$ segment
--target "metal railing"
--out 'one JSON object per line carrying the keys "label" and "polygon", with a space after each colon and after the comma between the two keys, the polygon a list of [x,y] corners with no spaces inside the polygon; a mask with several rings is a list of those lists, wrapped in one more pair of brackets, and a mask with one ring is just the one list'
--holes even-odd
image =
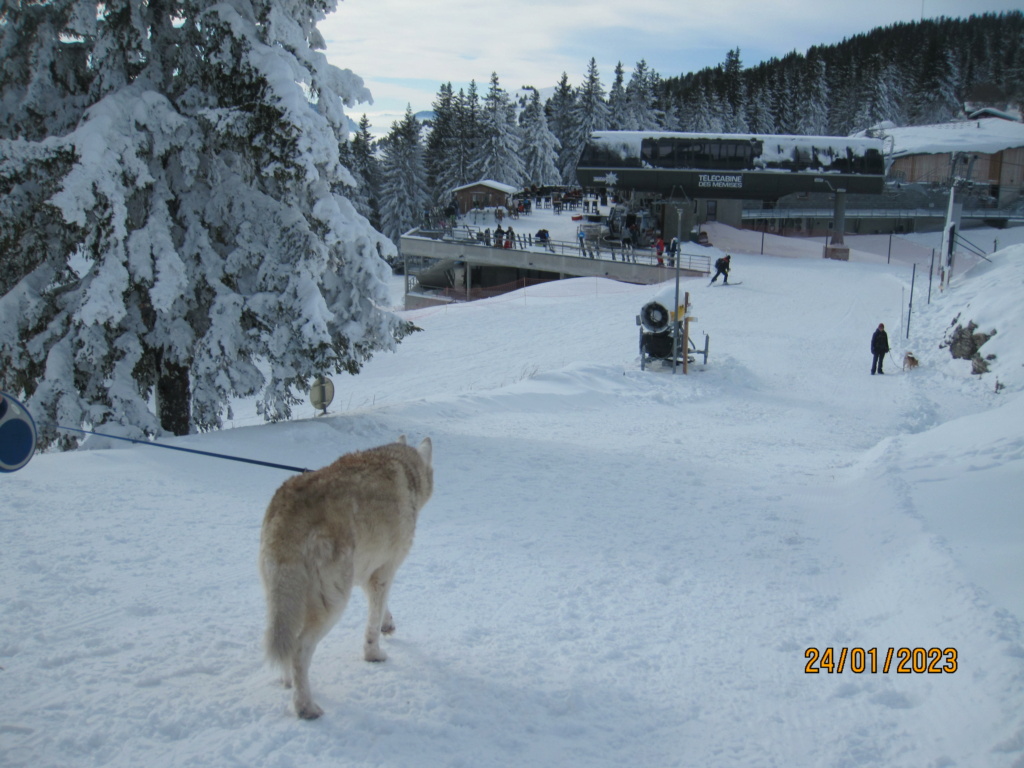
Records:
{"label": "metal railing", "polygon": [[[515,233],[513,242],[508,250],[548,253],[568,258],[589,259],[674,267],[676,262],[666,253],[659,259],[653,246],[623,248],[621,241],[604,238],[598,240],[590,239],[574,242],[553,239],[541,240],[530,234]],[[467,244],[483,247],[501,248],[495,242],[493,232],[488,239],[487,230],[463,224],[453,228],[435,229],[418,228],[406,233],[403,237],[421,237],[448,242]],[[710,257],[702,254],[682,253],[679,256],[681,269],[710,273]]]}
{"label": "metal railing", "polygon": [[[911,209],[899,208],[876,208],[872,209],[848,208],[845,212],[846,218],[870,219],[875,218],[894,219],[943,218],[947,215],[944,207]],[[744,209],[741,215],[742,220],[831,219],[835,216],[833,208],[808,208],[804,209],[790,208],[788,209]],[[992,219],[1005,220],[1009,222],[1024,223],[1024,213],[1017,211],[1010,211],[988,208],[964,209],[961,214],[961,219]]]}

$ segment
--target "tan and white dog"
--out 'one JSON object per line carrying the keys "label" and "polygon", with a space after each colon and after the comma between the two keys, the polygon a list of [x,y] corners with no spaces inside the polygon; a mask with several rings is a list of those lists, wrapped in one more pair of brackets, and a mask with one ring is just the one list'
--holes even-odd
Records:
{"label": "tan and white dog", "polygon": [[908,351],[905,354],[903,362],[903,368],[904,370],[916,368],[919,366],[919,361],[913,353]]}
{"label": "tan and white dog", "polygon": [[268,658],[283,669],[285,686],[293,686],[294,707],[299,718],[315,719],[324,712],[310,696],[309,668],[316,646],[342,615],[354,584],[360,585],[367,595],[369,608],[364,647],[364,659],[377,662],[387,659],[379,643],[380,633],[390,634],[396,628],[386,600],[396,572],[411,548],[418,515],[433,491],[432,444],[426,437],[416,449],[407,445],[404,434],[396,443],[346,455],[327,467],[290,478],[277,490],[268,507],[262,525],[259,562],[268,608],[266,647]]}

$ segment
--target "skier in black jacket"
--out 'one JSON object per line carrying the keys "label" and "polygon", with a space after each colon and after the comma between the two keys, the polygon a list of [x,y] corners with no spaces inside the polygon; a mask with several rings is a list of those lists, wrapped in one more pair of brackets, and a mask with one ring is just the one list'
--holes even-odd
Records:
{"label": "skier in black jacket", "polygon": [[888,353],[890,348],[887,335],[884,329],[884,324],[880,324],[871,339],[871,351],[873,355],[871,373],[873,376],[876,372],[879,374],[884,374],[883,368],[884,356]]}
{"label": "skier in black jacket", "polygon": [[728,284],[728,275],[730,267],[731,256],[727,254],[723,257],[719,258],[715,263],[716,273],[711,280],[711,284],[715,283],[720,274],[723,276],[723,284]]}

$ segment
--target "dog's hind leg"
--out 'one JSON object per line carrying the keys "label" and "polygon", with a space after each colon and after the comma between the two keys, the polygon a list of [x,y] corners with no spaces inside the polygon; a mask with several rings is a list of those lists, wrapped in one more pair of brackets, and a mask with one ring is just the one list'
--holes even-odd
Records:
{"label": "dog's hind leg", "polygon": [[389,635],[393,634],[396,628],[393,617],[389,609],[386,608],[381,626],[381,633],[385,635]]}
{"label": "dog's hind leg", "polygon": [[293,700],[296,713],[302,719],[315,719],[323,715],[323,710],[313,701],[309,681],[309,668],[319,638],[314,639],[305,634],[299,639],[299,646],[292,660],[291,677],[294,685]]}
{"label": "dog's hind leg", "polygon": [[317,646],[320,641],[337,621],[347,604],[351,588],[351,578],[346,574],[333,584],[329,596],[323,591],[319,597],[319,601],[314,608],[307,607],[306,621],[297,641],[297,646],[291,660],[290,674],[293,684],[293,698],[296,714],[302,719],[316,719],[324,712],[312,699],[309,674],[312,659]]}
{"label": "dog's hind leg", "polygon": [[364,587],[369,606],[364,647],[364,657],[366,661],[381,662],[387,660],[387,655],[380,647],[379,641],[381,633],[390,634],[395,630],[394,620],[387,606],[388,595],[396,570],[395,566],[388,564],[380,568],[371,575]]}
{"label": "dog's hind leg", "polygon": [[316,719],[324,712],[312,699],[309,677],[309,669],[317,645],[339,619],[349,600],[353,581],[351,553],[344,553],[332,561],[326,555],[314,561],[317,565],[312,569],[312,581],[303,623],[291,661],[291,675],[294,687],[293,698],[296,714],[302,719]]}

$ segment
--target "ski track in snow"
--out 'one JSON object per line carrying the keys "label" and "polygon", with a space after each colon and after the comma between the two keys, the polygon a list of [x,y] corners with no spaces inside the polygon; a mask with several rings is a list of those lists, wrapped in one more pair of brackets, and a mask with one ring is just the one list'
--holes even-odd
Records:
{"label": "ski track in snow", "polygon": [[[424,330],[339,385],[331,416],[178,439],[176,445],[313,467],[405,433],[434,439],[436,488],[391,598],[397,625],[383,666],[363,663],[360,638],[367,604],[359,592],[313,658],[312,687],[326,714],[314,724],[295,720],[288,695],[260,659],[264,609],[255,560],[263,509],[286,473],[137,446],[38,457],[18,474],[3,476],[5,553],[0,563],[0,681],[0,763],[6,766],[737,766],[1020,766],[1024,761],[1024,656],[1017,608],[996,603],[959,558],[956,541],[935,527],[929,485],[960,444],[977,473],[1009,472],[1005,487],[1018,489],[1023,449],[1019,426],[991,442],[942,439],[956,417],[987,417],[996,401],[976,380],[949,374],[932,342],[950,318],[938,300],[915,319],[922,369],[870,377],[868,339],[878,321],[886,322],[897,360],[899,313],[908,270],[881,265],[733,256],[745,285],[714,293],[701,278],[688,282],[699,332],[711,333],[711,358],[684,376],[637,366],[634,316],[655,289],[576,279],[472,305],[408,313]],[[956,674],[804,674],[808,647],[956,647],[960,666]]]}

